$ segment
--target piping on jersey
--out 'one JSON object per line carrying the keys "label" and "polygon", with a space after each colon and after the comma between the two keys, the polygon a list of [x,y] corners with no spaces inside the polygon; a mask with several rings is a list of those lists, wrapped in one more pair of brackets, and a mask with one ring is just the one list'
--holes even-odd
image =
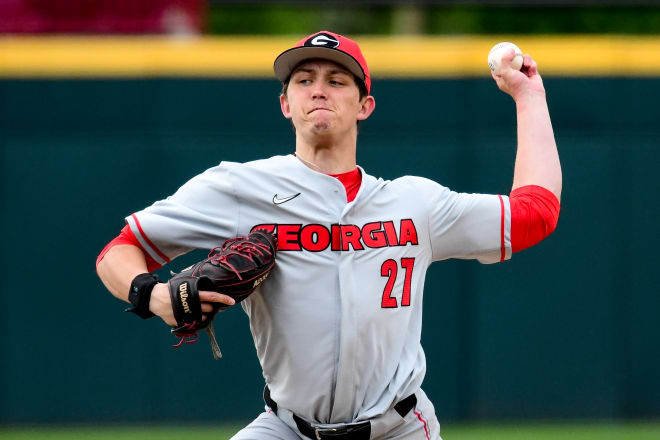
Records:
{"label": "piping on jersey", "polygon": [[[163,265],[170,262],[170,260],[165,254],[161,252],[155,244],[151,241],[143,230],[141,225],[136,215],[132,213],[131,218],[134,222],[140,235],[136,235],[136,236],[145,249],[149,249],[154,252],[149,252],[154,259],[160,264]],[[163,261],[159,261],[156,257],[160,258]],[[143,244],[142,239],[144,242]]]}
{"label": "piping on jersey", "polygon": [[504,202],[502,196],[498,195],[499,200],[501,209],[501,214],[500,237],[501,242],[500,249],[501,249],[500,262],[505,261],[506,254],[505,241],[505,211]]}
{"label": "piping on jersey", "polygon": [[426,420],[422,418],[421,412],[415,411],[414,412],[414,413],[420,421],[422,423],[423,423],[425,434],[427,440],[430,440],[430,434],[428,428],[428,424]]}

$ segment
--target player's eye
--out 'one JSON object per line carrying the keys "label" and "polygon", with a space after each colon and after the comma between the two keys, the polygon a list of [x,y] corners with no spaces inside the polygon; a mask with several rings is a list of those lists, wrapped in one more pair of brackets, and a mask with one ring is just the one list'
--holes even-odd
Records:
{"label": "player's eye", "polygon": [[297,82],[300,84],[306,85],[307,84],[311,83],[311,80],[309,79],[301,79]]}

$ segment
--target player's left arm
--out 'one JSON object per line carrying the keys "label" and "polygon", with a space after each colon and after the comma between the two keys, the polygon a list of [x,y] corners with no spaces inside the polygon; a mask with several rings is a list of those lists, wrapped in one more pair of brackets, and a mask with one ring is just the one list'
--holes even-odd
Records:
{"label": "player's left arm", "polygon": [[[557,224],[562,186],[562,172],[546,99],[545,89],[535,61],[525,53],[521,70],[505,69],[503,75],[492,75],[499,88],[513,98],[516,104],[518,144],[511,197],[512,245],[514,253],[539,242],[553,231]],[[510,64],[514,56],[513,50],[502,58],[503,65]]]}

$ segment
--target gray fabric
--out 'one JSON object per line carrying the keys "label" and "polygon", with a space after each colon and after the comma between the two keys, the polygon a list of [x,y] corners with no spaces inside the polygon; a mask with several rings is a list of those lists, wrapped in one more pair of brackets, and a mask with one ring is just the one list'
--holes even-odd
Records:
{"label": "gray fabric", "polygon": [[[192,179],[173,196],[135,214],[148,240],[170,259],[194,248],[212,248],[231,236],[247,234],[257,224],[279,224],[279,253],[269,280],[243,302],[265,378],[278,405],[311,422],[338,423],[364,421],[382,414],[398,401],[419,389],[426,371],[425,355],[420,343],[423,288],[427,267],[434,261],[449,258],[477,258],[484,262],[500,261],[502,205],[505,212],[505,257],[511,256],[509,201],[494,195],[457,194],[428,179],[408,176],[388,182],[363,173],[362,184],[354,202],[347,203],[344,187],[337,179],[311,170],[291,154],[243,164],[225,162]],[[332,250],[331,245],[322,250],[282,250],[297,245],[295,229],[315,223],[315,234],[306,234],[308,246],[342,225],[347,251]],[[395,307],[382,308],[384,293],[390,279],[394,282],[391,292]],[[393,239],[402,240],[404,225],[415,225],[402,245]],[[282,199],[301,193],[280,205],[272,202],[275,195]],[[404,306],[406,278],[409,282],[409,306]],[[129,220],[133,233],[142,236]],[[364,232],[369,224],[376,227]],[[351,241],[349,235],[361,237]]]}
{"label": "gray fabric", "polygon": [[273,412],[263,412],[255,420],[232,437],[231,440],[301,440],[301,437],[281,420]]}

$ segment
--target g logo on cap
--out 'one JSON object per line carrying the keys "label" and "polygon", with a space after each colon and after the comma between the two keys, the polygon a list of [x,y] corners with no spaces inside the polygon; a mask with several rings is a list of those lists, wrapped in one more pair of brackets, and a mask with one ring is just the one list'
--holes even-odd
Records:
{"label": "g logo on cap", "polygon": [[325,33],[320,33],[304,42],[304,46],[319,47],[324,47],[335,48],[339,46],[339,41],[333,37]]}

